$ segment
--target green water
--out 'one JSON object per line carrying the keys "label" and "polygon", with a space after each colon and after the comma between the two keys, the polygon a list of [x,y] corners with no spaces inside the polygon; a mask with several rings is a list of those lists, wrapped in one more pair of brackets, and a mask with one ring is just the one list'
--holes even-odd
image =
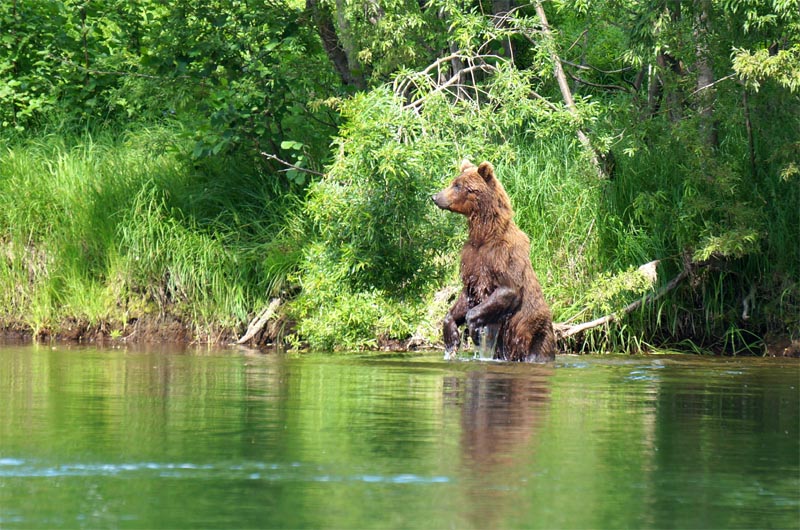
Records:
{"label": "green water", "polygon": [[179,352],[38,346],[0,346],[0,528],[479,528],[799,528],[800,520],[800,363],[793,360],[700,358],[692,356],[622,357],[559,357],[553,367],[480,362],[442,362],[437,354],[406,356],[251,355],[232,350]]}

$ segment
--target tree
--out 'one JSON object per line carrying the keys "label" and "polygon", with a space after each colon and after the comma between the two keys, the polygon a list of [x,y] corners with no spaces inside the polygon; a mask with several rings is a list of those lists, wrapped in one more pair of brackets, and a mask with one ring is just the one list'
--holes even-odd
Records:
{"label": "tree", "polygon": [[358,61],[349,31],[349,26],[342,10],[342,2],[337,2],[337,16],[335,17],[330,7],[321,4],[319,0],[306,0],[306,8],[310,13],[315,24],[325,51],[344,84],[361,89],[366,89],[366,81]]}

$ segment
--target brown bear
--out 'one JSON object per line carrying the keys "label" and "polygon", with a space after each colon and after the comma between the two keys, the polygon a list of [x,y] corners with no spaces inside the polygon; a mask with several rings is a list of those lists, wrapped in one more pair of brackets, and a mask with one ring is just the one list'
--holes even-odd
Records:
{"label": "brown bear", "polygon": [[469,334],[476,340],[481,337],[494,343],[494,359],[545,363],[555,358],[555,342],[551,312],[543,297],[541,288],[530,262],[530,241],[512,220],[513,213],[509,198],[489,161],[476,166],[466,160],[462,163],[460,175],[448,187],[432,197],[437,207],[467,216],[469,233],[461,254],[460,274],[463,288],[457,300],[444,319],[443,330],[446,360],[454,358],[460,343],[459,327],[466,323]]}

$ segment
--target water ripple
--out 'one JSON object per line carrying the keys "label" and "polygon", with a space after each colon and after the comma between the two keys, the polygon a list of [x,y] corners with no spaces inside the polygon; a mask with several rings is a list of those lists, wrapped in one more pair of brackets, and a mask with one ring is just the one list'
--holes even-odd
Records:
{"label": "water ripple", "polygon": [[0,463],[0,478],[43,478],[105,476],[120,476],[140,474],[153,474],[165,478],[187,478],[210,477],[237,480],[332,482],[340,483],[353,482],[395,484],[431,484],[452,482],[451,478],[446,476],[428,476],[413,474],[368,474],[338,475],[325,473],[318,467],[305,466],[297,462],[282,464],[255,462],[231,464],[162,463],[150,462],[126,463],[78,463],[55,465],[45,465],[12,458],[1,458]]}

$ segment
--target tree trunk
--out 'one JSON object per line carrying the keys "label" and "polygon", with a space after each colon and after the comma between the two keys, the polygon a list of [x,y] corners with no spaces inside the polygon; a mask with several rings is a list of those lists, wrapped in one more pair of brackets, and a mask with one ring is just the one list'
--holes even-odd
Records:
{"label": "tree trunk", "polygon": [[[571,91],[563,69],[561,61],[554,48],[552,48],[554,41],[544,9],[541,2],[537,0],[535,3],[536,12],[542,25],[542,32],[552,50],[551,54],[551,58],[553,62],[554,73],[566,106],[573,115],[577,115],[577,111]],[[609,178],[609,174],[604,166],[601,162],[599,154],[594,148],[590,140],[582,130],[578,128],[577,135],[581,143],[589,153],[591,161],[599,177],[604,178]]]}
{"label": "tree trunk", "polygon": [[709,15],[711,7],[710,0],[700,0],[695,21],[694,34],[696,46],[696,54],[697,84],[696,88],[697,100],[700,116],[700,131],[704,142],[708,147],[715,148],[719,146],[717,127],[714,118],[714,109],[715,91],[714,87],[715,78],[711,62],[708,40],[708,33]]}
{"label": "tree trunk", "polygon": [[[651,81],[648,92],[648,107],[652,116],[661,111],[668,112],[670,121],[677,122],[681,119],[683,99],[679,93],[677,80],[684,76],[684,67],[680,60],[662,49],[657,49],[655,65],[651,66]],[[679,27],[681,23],[682,13],[680,1],[667,2],[666,7],[670,17],[671,24],[675,27]]]}
{"label": "tree trunk", "polygon": [[[452,71],[451,75],[448,76],[446,72],[440,71],[437,83],[440,87],[447,82],[447,78],[456,79],[456,98],[464,100],[469,99],[469,95],[466,89],[466,76],[464,72],[466,66],[462,58],[459,56],[460,50],[457,43],[453,41],[449,41],[448,47],[451,55],[450,64]],[[439,20],[446,20],[449,15],[448,9],[441,9],[438,14]]]}
{"label": "tree trunk", "polygon": [[[651,117],[657,114],[661,106],[662,84],[658,74],[658,69],[651,64],[648,64],[648,69],[647,76],[648,80],[647,103],[648,112]],[[660,63],[657,56],[657,64]]]}
{"label": "tree trunk", "polygon": [[[662,76],[659,80],[660,82],[660,92],[659,97],[666,105],[666,109],[672,122],[678,122],[681,118],[682,114],[681,109],[682,102],[676,87],[678,83],[670,83],[670,79],[678,79],[684,75],[684,71],[681,62],[671,55],[666,53],[659,52],[656,57],[657,64]],[[658,106],[653,108],[658,111]],[[658,75],[654,76],[658,79]]]}
{"label": "tree trunk", "polygon": [[[345,46],[329,9],[320,5],[319,0],[306,0],[306,8],[311,14],[321,39],[325,51],[344,84],[352,86],[362,90],[366,88],[366,82],[360,71],[352,45]],[[337,22],[344,25],[345,32],[348,27],[342,10],[338,10]],[[350,40],[345,36],[345,42]],[[337,1],[337,5],[341,2]]]}
{"label": "tree trunk", "polygon": [[[495,18],[495,26],[502,27],[506,25],[505,19],[508,15],[512,8],[513,2],[512,0],[492,0],[492,12]],[[513,63],[514,55],[514,51],[510,36],[506,36],[502,42],[505,57],[509,58]]]}
{"label": "tree trunk", "polygon": [[756,160],[753,129],[750,114],[749,98],[748,97],[747,88],[744,86],[742,96],[744,112],[745,124],[748,142],[749,157],[751,174],[752,179],[756,178],[757,163]]}
{"label": "tree trunk", "polygon": [[[470,98],[466,89],[466,81],[464,71],[466,67],[462,58],[456,55],[459,51],[457,44],[454,42],[450,42],[450,50],[453,57],[451,60],[452,76],[453,78],[458,77],[456,88],[456,98],[464,100]],[[441,85],[446,80],[442,79],[437,82]]]}
{"label": "tree trunk", "polygon": [[335,0],[336,25],[336,29],[339,42],[347,59],[349,69],[352,75],[360,78],[363,86],[359,88],[365,88],[366,83],[361,73],[362,67],[358,60],[357,55],[358,50],[355,44],[349,21],[346,16],[346,0]]}

